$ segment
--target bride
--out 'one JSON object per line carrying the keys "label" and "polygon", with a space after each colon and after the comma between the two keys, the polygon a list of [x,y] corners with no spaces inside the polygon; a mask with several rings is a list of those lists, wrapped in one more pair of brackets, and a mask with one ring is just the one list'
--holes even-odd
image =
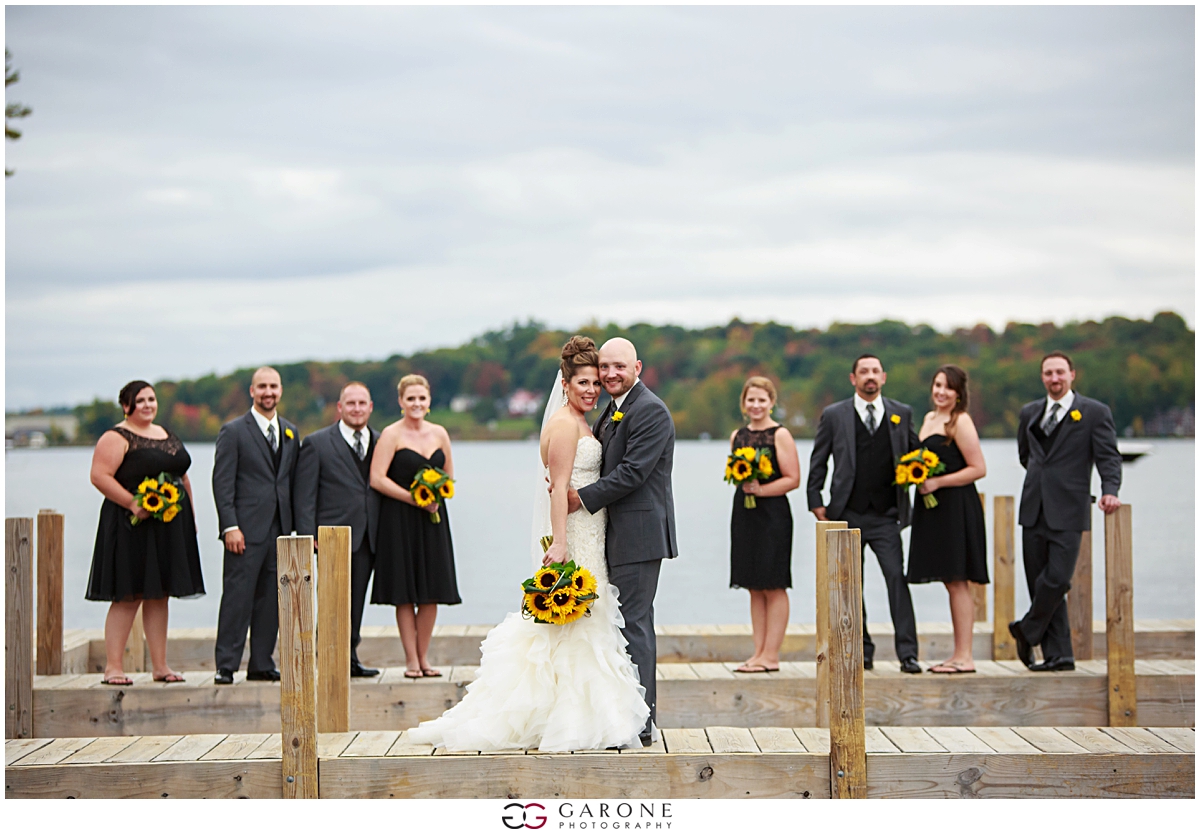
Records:
{"label": "bride", "polygon": [[[595,407],[601,391],[598,351],[592,339],[576,335],[562,348],[560,380],[548,402],[540,440],[541,471],[535,493],[534,566],[571,560],[592,572],[599,584],[590,615],[564,625],[538,624],[513,611],[487,635],[481,646],[481,665],[463,700],[443,716],[409,731],[409,740],[455,751],[521,749],[557,752],[640,745],[639,735],[649,715],[636,669],[626,652],[617,589],[608,582],[605,553],[606,511],[590,515],[584,507],[568,515],[567,492],[597,481],[600,475],[601,445],[590,431],[584,415]],[[538,540],[549,533],[554,540],[544,555]],[[552,495],[547,497],[543,478],[548,469]],[[519,585],[512,585],[515,606],[520,601]]]}

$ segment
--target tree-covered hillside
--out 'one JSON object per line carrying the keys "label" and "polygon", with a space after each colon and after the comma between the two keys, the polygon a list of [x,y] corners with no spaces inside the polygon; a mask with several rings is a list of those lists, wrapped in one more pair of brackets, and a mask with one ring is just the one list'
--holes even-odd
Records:
{"label": "tree-covered hillside", "polygon": [[[1119,318],[1065,325],[1012,323],[999,332],[982,325],[943,334],[927,326],[887,321],[864,325],[834,324],[825,330],[800,330],[774,323],[745,323],[736,319],[723,326],[700,329],[645,324],[590,326],[580,330],[598,341],[620,335],[635,342],[644,365],[642,380],[670,405],[680,438],[726,435],[741,422],[737,396],[747,375],[766,374],[779,385],[782,418],[797,436],[811,436],[823,407],[852,393],[847,379],[853,359],[867,350],[881,356],[888,374],[885,395],[912,404],[919,414],[926,410],[932,371],[943,362],[959,363],[970,373],[971,412],[985,437],[1013,436],[1020,406],[1044,393],[1039,380],[1040,357],[1056,348],[1071,354],[1078,370],[1076,389],[1111,405],[1120,433],[1131,435],[1189,432],[1194,401],[1194,333],[1177,314],[1163,312],[1150,321]],[[377,405],[372,422],[378,428],[399,416],[395,382],[409,371],[424,374],[432,384],[435,419],[459,438],[522,437],[536,430],[534,417],[508,415],[511,395],[522,388],[544,395],[555,374],[560,346],[571,333],[528,322],[485,334],[462,346],[388,357],[385,361],[308,362],[278,365],[285,388],[280,410],[306,433],[334,421],[339,388],[351,378],[367,384]],[[225,376],[157,382],[161,422],[188,440],[212,440],[222,422],[246,411],[250,405],[248,387],[253,366]],[[122,416],[114,401],[97,400],[76,410],[81,420],[80,440],[91,440]]]}

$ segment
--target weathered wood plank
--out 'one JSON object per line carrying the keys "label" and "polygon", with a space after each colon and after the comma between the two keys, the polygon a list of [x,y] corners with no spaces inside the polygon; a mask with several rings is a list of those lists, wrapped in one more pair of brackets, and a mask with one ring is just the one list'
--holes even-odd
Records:
{"label": "weathered wood plank", "polygon": [[140,737],[128,747],[108,759],[107,763],[148,763],[181,740],[181,735],[155,736]]}
{"label": "weathered wood plank", "polygon": [[326,527],[318,528],[317,630],[318,731],[324,733],[345,732],[350,729],[350,587],[351,527]]}
{"label": "weathered wood plank", "polygon": [[865,743],[867,753],[897,753],[901,751],[895,744],[890,741],[882,731],[880,727],[869,726],[865,728]]}
{"label": "weathered wood plank", "polygon": [[993,503],[993,628],[991,655],[994,660],[1016,660],[1015,642],[1008,629],[1008,624],[1013,621],[1015,613],[1014,572],[1014,498],[1010,496],[994,496]]}
{"label": "weathered wood plank", "polygon": [[110,764],[85,764],[68,766],[13,768],[6,770],[5,793],[7,798],[186,798],[279,798],[281,794],[280,762],[239,760],[197,763],[140,763],[123,765],[116,776]]}
{"label": "weathered wood plank", "polygon": [[407,756],[416,757],[432,755],[434,749],[432,745],[414,742],[409,736],[408,731],[404,731],[385,753],[389,757],[403,757]]}
{"label": "weathered wood plank", "polygon": [[859,529],[826,530],[827,544],[830,697],[829,702],[830,772],[833,798],[866,798],[865,699],[863,674],[861,540]]}
{"label": "weathered wood plank", "polygon": [[1012,727],[1015,733],[1045,753],[1058,753],[1073,754],[1087,752],[1088,750],[1067,738],[1063,733],[1051,727]]}
{"label": "weathered wood plank", "polygon": [[1132,536],[1132,506],[1123,503],[1118,510],[1105,516],[1106,633],[1108,673],[1108,724],[1115,726],[1135,726],[1138,722],[1137,689],[1134,662]]}
{"label": "weathered wood plank", "polygon": [[828,564],[827,531],[846,529],[849,525],[843,521],[817,521],[816,526],[816,547],[815,551],[816,587],[815,623],[816,633],[814,652],[817,685],[816,726],[829,727],[830,680],[829,675],[829,613],[828,606],[830,589]]}
{"label": "weathered wood plank", "polygon": [[1069,740],[1085,749],[1090,753],[1117,754],[1128,753],[1128,747],[1097,728],[1091,727],[1063,726],[1055,729]]}
{"label": "weathered wood plank", "polygon": [[[831,747],[829,729],[806,727],[798,727],[793,729],[794,733],[810,753],[828,754]],[[864,735],[864,746],[865,744],[865,733]]]}
{"label": "weathered wood plank", "polygon": [[723,727],[708,727],[705,732],[714,753],[722,754],[743,753],[759,753],[760,750],[749,730],[745,728]]}
{"label": "weathered wood plank", "polygon": [[90,744],[95,738],[59,738],[14,762],[12,766],[49,765],[60,764],[71,755]]}
{"label": "weathered wood plank", "polygon": [[6,561],[5,566],[6,584],[5,617],[5,739],[34,737],[33,724],[33,578],[32,541],[33,523],[31,518],[6,518]]}
{"label": "weathered wood plank", "polygon": [[656,676],[658,680],[693,680],[698,678],[695,672],[691,667],[690,664],[668,663],[657,666]]}
{"label": "weathered wood plank", "polygon": [[1160,739],[1174,746],[1185,753],[1195,753],[1195,730],[1186,728],[1156,727],[1151,727],[1148,731]]}
{"label": "weathered wood plank", "polygon": [[44,510],[39,512],[37,519],[37,566],[36,570],[37,586],[37,673],[44,675],[59,675],[62,671],[63,657],[63,613],[64,601],[63,578],[63,536],[64,518],[62,514]]}
{"label": "weathered wood plank", "polygon": [[768,753],[806,752],[807,751],[791,729],[779,727],[754,727],[749,730],[761,752]]}
{"label": "weathered wood plank", "polygon": [[200,734],[184,736],[176,743],[154,758],[154,762],[196,761],[223,741],[227,737],[223,734]]}
{"label": "weathered wood plank", "polygon": [[7,766],[50,743],[53,738],[20,738],[5,740],[5,765]]}
{"label": "weathered wood plank", "polygon": [[60,762],[64,764],[80,764],[101,763],[108,760],[132,744],[138,738],[130,736],[108,737],[97,738],[77,752]]}
{"label": "weathered wood plank", "polygon": [[200,759],[205,761],[220,760],[240,760],[245,759],[268,739],[269,735],[262,733],[251,733],[249,734],[235,734],[226,736],[221,742],[203,755]]}
{"label": "weathered wood plank", "polygon": [[1024,739],[1007,727],[970,727],[969,730],[999,753],[1016,754],[1041,754],[1039,749]]}
{"label": "weathered wood plank", "polygon": [[382,732],[361,732],[339,756],[344,757],[380,757],[388,755],[388,751],[401,735],[400,731],[384,731]]}
{"label": "weathered wood plank", "polygon": [[1101,728],[1104,732],[1139,753],[1177,753],[1182,751],[1177,747],[1157,737],[1144,728],[1114,726]]}
{"label": "weathered wood plank", "polygon": [[317,760],[318,756],[317,706],[313,594],[313,540],[311,536],[280,536],[277,541],[277,562],[279,609],[279,648],[281,660],[281,712],[283,793],[285,798],[318,798]]}
{"label": "weathered wood plank", "polygon": [[319,733],[318,738],[318,757],[335,757],[340,756],[358,735],[356,731],[335,733]]}
{"label": "weathered wood plank", "polygon": [[964,727],[924,727],[927,734],[947,751],[958,753],[990,754],[995,751],[984,741]]}
{"label": "weathered wood plank", "polygon": [[669,728],[661,730],[663,740],[665,744],[667,753],[708,753],[712,751],[704,729],[700,728],[684,729],[674,729]]}
{"label": "weathered wood plank", "polygon": [[925,729],[918,727],[881,727],[880,731],[904,753],[945,752],[946,748],[933,737]]}
{"label": "weathered wood plank", "polygon": [[279,732],[270,735],[259,747],[248,754],[246,758],[250,760],[271,759],[281,759],[282,753],[282,736]]}

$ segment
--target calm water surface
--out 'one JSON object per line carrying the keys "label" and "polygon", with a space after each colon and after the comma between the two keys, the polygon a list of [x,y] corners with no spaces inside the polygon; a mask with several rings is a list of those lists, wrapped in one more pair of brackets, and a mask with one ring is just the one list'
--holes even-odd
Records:
{"label": "calm water surface", "polygon": [[[530,495],[536,462],[536,444],[525,442],[461,442],[454,447],[458,489],[449,507],[463,604],[440,609],[439,623],[496,623],[518,606],[520,581],[529,576]],[[676,448],[674,482],[680,558],[663,564],[655,615],[658,623],[736,623],[748,621],[748,594],[728,588],[728,532],[733,490],[720,478],[727,446],[720,442],[680,441]],[[1194,440],[1165,440],[1153,442],[1153,454],[1125,467],[1121,498],[1134,505],[1134,606],[1138,618],[1194,618],[1195,534]],[[89,483],[90,447],[6,451],[6,517],[33,516],[42,507],[65,513],[67,628],[101,628],[108,605],[83,600],[102,497]],[[173,627],[215,627],[220,592],[222,552],[211,491],[213,444],[189,444],[207,596],[171,603]],[[790,496],[796,523],[793,552],[792,622],[814,621],[814,523],[801,488]],[[988,494],[989,547],[992,494],[1019,495],[1023,472],[1017,461],[1015,441],[997,440],[983,442],[989,473],[977,486]],[[950,621],[945,590],[940,584],[912,586],[918,621]],[[875,620],[887,620],[886,590],[878,565],[868,556],[864,582],[869,616]],[[1099,617],[1104,611],[1103,544],[1098,534],[1094,547],[1094,607]],[[366,625],[395,624],[391,607],[367,606]],[[1018,555],[1017,608],[1021,614],[1029,605]],[[798,441],[804,475],[812,441]],[[1102,528],[1100,511],[1094,511],[1096,528]]]}

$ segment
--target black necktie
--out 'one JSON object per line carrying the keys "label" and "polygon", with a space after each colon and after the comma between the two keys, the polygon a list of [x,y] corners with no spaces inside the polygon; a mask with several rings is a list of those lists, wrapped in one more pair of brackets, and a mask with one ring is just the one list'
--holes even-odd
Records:
{"label": "black necktie", "polygon": [[273,452],[278,452],[278,446],[274,423],[269,423],[267,430],[267,438],[272,451]]}
{"label": "black necktie", "polygon": [[363,460],[365,456],[365,449],[362,442],[362,431],[357,429],[354,433],[355,442],[354,451],[359,460]]}
{"label": "black necktie", "polygon": [[866,407],[867,416],[865,425],[869,433],[873,435],[876,430],[875,411],[874,404],[868,403]]}

